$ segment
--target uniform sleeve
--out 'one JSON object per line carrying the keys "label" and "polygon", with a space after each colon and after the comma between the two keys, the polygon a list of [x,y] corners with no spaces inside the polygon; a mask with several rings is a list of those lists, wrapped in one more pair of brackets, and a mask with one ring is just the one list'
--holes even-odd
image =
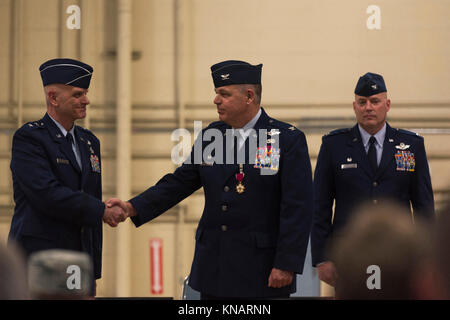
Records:
{"label": "uniform sleeve", "polygon": [[325,142],[323,140],[319,153],[314,174],[314,192],[315,196],[313,221],[311,235],[311,251],[313,267],[325,260],[324,253],[327,240],[331,232],[332,226],[332,208],[335,196],[335,184],[332,163],[328,148]]}
{"label": "uniform sleeve", "polygon": [[292,271],[302,274],[309,239],[313,210],[313,197],[312,174],[310,161],[307,144],[304,134],[301,132],[290,140],[290,144],[282,154],[281,181],[280,222],[280,228],[274,267],[280,269],[288,271]]}
{"label": "uniform sleeve", "polygon": [[420,139],[416,149],[415,156],[416,166],[415,168],[416,172],[413,178],[414,181],[411,185],[411,202],[413,207],[414,215],[427,219],[434,217],[434,200],[429,168],[423,139]]}
{"label": "uniform sleeve", "polygon": [[180,167],[176,169],[174,173],[167,174],[157,182],[157,184],[130,200],[129,201],[137,211],[138,215],[131,218],[136,227],[137,227],[157,217],[177,204],[197,190],[202,186],[198,170],[198,165],[190,163],[190,159],[193,159],[193,150],[190,157]]}
{"label": "uniform sleeve", "polygon": [[61,184],[54,174],[50,165],[50,160],[38,140],[28,131],[19,129],[13,137],[12,150],[11,169],[15,180],[18,184],[25,197],[34,209],[44,214],[52,217],[58,220],[81,226],[96,226],[102,218],[105,207],[101,200],[80,191],[75,191]]}

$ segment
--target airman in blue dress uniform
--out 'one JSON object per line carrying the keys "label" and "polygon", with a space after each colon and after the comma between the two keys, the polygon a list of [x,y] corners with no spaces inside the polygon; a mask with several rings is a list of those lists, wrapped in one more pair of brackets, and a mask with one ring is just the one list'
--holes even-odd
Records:
{"label": "airman in blue dress uniform", "polygon": [[95,280],[101,277],[102,246],[102,219],[114,226],[127,217],[118,207],[105,209],[105,205],[102,201],[100,142],[96,136],[88,130],[74,124],[75,120],[84,118],[89,100],[86,96],[94,68],[84,63],[71,59],[52,59],[42,64],[39,68],[43,83],[47,105],[47,112],[42,119],[26,123],[15,132],[12,143],[12,152],[11,167],[13,183],[15,207],[9,235],[9,239],[19,243],[28,257],[33,252],[49,249],[65,249],[87,252],[92,259]]}
{"label": "airman in blue dress uniform", "polygon": [[[240,131],[236,145],[245,146],[245,150],[253,150],[245,154],[245,161],[239,162],[239,156],[224,148],[199,162],[195,162],[195,145],[190,157],[173,173],[166,175],[155,185],[126,203],[122,203],[130,214],[135,225],[139,226],[157,217],[202,187],[205,195],[205,205],[195,236],[196,244],[189,282],[190,286],[201,293],[202,299],[230,298],[266,298],[287,297],[296,290],[295,274],[302,274],[312,219],[313,203],[312,174],[305,135],[295,127],[272,118],[260,107],[261,89],[261,65],[254,66],[242,61],[229,60],[211,66],[216,95],[214,100],[220,120],[209,125],[200,135],[210,132],[219,133],[219,138],[224,139],[233,132]],[[204,138],[200,145],[202,153],[212,142]],[[231,156],[236,162],[229,163],[221,157]],[[261,142],[258,133],[262,131],[267,141]],[[258,147],[252,149],[252,139],[258,140]]]}
{"label": "airman in blue dress uniform", "polygon": [[387,199],[395,201],[405,206],[409,211],[411,205],[415,217],[431,218],[434,214],[434,201],[428,163],[424,145],[424,139],[416,133],[405,130],[392,128],[386,121],[386,115],[390,108],[390,101],[387,97],[387,91],[383,76],[372,73],[368,73],[360,77],[355,89],[354,111],[358,122],[354,127],[335,130],[323,137],[314,175],[315,205],[312,231],[311,236],[313,265],[318,267],[319,278],[333,286],[336,278],[336,271],[332,262],[327,260],[326,248],[336,236],[340,236],[340,231],[350,218],[353,211],[357,205],[369,201],[376,204]]}

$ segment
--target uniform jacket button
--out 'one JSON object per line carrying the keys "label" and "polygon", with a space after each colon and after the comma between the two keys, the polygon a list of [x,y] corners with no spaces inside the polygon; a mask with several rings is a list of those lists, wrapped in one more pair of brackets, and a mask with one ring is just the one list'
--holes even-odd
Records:
{"label": "uniform jacket button", "polygon": [[222,225],[221,228],[222,231],[227,231],[227,225]]}
{"label": "uniform jacket button", "polygon": [[227,186],[225,186],[224,189],[225,192],[227,192],[231,189]]}
{"label": "uniform jacket button", "polygon": [[222,211],[225,211],[223,212],[227,211],[228,208],[227,205],[222,205]]}

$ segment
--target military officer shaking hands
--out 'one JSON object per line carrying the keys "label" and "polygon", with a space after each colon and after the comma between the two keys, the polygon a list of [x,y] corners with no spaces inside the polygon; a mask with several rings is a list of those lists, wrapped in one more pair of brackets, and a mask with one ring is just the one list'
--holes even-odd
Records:
{"label": "military officer shaking hands", "polygon": [[89,101],[87,95],[93,71],[92,67],[82,62],[71,59],[52,59],[42,64],[39,69],[43,84],[46,101],[47,111],[42,119],[26,123],[15,132],[12,143],[12,152],[11,167],[13,183],[15,207],[8,239],[20,243],[28,257],[32,253],[48,249],[63,249],[87,252],[92,260],[95,280],[101,277],[102,240],[102,220],[113,226],[127,218],[124,212],[120,207],[107,208],[102,201],[100,143],[96,136],[88,130],[74,124],[75,120],[85,118]]}
{"label": "military officer shaking hands", "polygon": [[[243,61],[229,60],[212,65],[211,70],[216,94],[214,100],[220,120],[212,123],[201,132],[188,159],[173,173],[165,175],[157,184],[129,201],[120,204],[133,216],[132,220],[137,227],[157,217],[203,186],[205,204],[195,237],[196,243],[189,283],[192,288],[200,292],[202,299],[247,298],[286,298],[296,290],[295,274],[302,273],[311,225],[313,205],[312,174],[305,135],[295,127],[272,118],[261,107],[261,77],[262,65],[252,65]],[[228,143],[217,143],[221,141],[231,141],[235,138],[234,149],[229,149]],[[112,204],[120,203],[118,199],[111,199]],[[197,154],[205,156],[198,162]],[[238,150],[245,150],[244,155]]]}

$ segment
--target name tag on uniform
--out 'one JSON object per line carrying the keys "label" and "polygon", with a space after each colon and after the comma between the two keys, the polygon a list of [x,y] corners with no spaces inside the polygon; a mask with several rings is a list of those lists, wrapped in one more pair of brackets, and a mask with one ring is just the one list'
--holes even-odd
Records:
{"label": "name tag on uniform", "polygon": [[357,163],[352,163],[348,164],[341,164],[341,169],[344,169],[357,168]]}
{"label": "name tag on uniform", "polygon": [[69,160],[60,158],[57,158],[56,160],[58,164],[69,164]]}

